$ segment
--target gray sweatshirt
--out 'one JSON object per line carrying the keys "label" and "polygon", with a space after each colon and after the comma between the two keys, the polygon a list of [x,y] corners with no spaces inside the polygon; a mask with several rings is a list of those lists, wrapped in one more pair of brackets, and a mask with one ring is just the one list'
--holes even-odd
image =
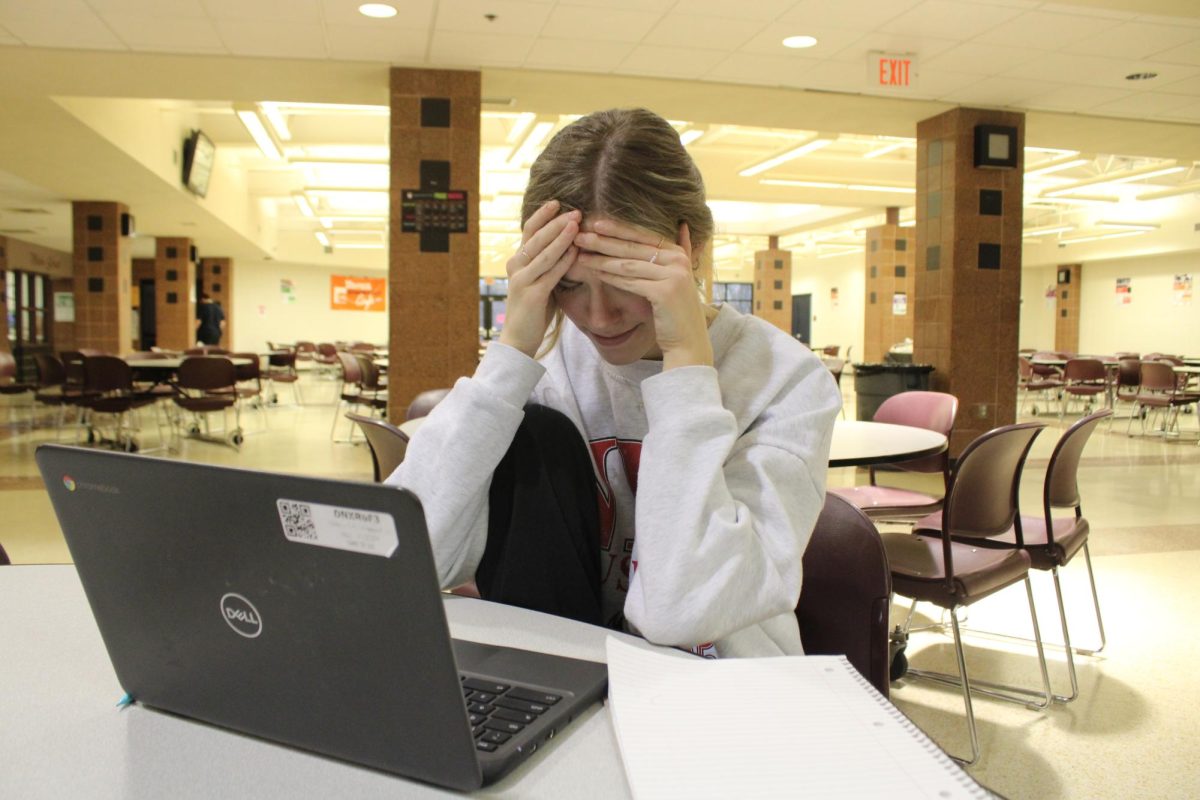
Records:
{"label": "gray sweatshirt", "polygon": [[566,320],[558,345],[538,362],[503,344],[492,343],[472,378],[461,378],[413,437],[404,461],[386,482],[413,490],[423,503],[442,587],[450,588],[472,579],[486,544],[488,491],[491,475],[510,444],[528,401],[555,408],[573,420],[591,449],[600,493],[603,600],[605,619],[624,617],[625,628],[659,644],[680,647],[708,656],[765,656],[803,653],[794,612],[801,586],[801,559],[822,504],[832,428],[842,400],[830,373],[811,352],[776,327],[723,306],[709,328],[715,367],[695,366],[663,371],[660,361],[641,361],[625,366],[608,365],[582,333]]}

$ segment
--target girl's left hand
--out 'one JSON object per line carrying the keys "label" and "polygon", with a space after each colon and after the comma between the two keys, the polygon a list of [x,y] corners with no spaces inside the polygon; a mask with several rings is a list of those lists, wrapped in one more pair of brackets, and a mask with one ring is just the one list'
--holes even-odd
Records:
{"label": "girl's left hand", "polygon": [[605,284],[644,298],[651,303],[658,344],[663,354],[664,369],[689,365],[713,365],[713,357],[704,307],[698,295],[694,277],[690,237],[686,223],[681,224],[678,243],[629,224],[609,219],[601,219],[593,223],[591,231],[579,233],[574,240],[580,251],[576,263],[592,269]]}

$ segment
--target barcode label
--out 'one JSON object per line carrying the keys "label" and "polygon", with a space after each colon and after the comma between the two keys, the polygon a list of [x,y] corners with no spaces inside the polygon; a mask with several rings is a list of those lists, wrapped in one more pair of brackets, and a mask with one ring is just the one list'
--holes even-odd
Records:
{"label": "barcode label", "polygon": [[285,536],[290,539],[308,541],[315,541],[318,537],[312,517],[311,507],[307,504],[282,499],[277,501],[280,516]]}
{"label": "barcode label", "polygon": [[394,518],[386,512],[368,509],[343,507],[279,498],[276,503],[284,537],[293,542],[386,557],[390,557],[399,545]]}

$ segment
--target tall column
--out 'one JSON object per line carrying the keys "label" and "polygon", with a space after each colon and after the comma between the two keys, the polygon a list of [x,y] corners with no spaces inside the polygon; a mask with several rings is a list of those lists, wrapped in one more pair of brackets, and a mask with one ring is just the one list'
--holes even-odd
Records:
{"label": "tall column", "polygon": [[1079,348],[1080,315],[1081,265],[1077,264],[1058,265],[1057,273],[1055,323],[1055,350],[1061,352],[1077,353]]}
{"label": "tall column", "polygon": [[156,252],[154,262],[155,300],[155,326],[156,346],[166,349],[182,351],[194,346],[197,340],[194,321],[195,315],[195,300],[192,295],[195,281],[196,268],[191,255],[192,243],[191,238],[179,237],[158,237],[156,241]]}
{"label": "tall column", "polygon": [[419,391],[450,386],[461,376],[472,374],[478,361],[479,267],[478,218],[481,74],[477,72],[394,68],[391,72],[389,295],[389,343],[391,370],[389,378],[389,415],[393,421],[402,420],[405,408]]}
{"label": "tall column", "polygon": [[914,362],[933,364],[930,388],[954,394],[959,400],[959,410],[950,452],[957,455],[972,439],[996,426],[1011,423],[1015,417],[1022,220],[1024,114],[1018,113],[958,108],[918,123],[916,244],[917,248]]}
{"label": "tall column", "polygon": [[768,321],[791,336],[792,312],[791,289],[792,256],[790,251],[779,249],[779,236],[769,236],[768,249],[754,252],[754,315]]}
{"label": "tall column", "polygon": [[[205,257],[200,260],[198,269],[202,292],[206,292],[214,301],[220,305],[225,315],[225,331],[221,340],[221,346],[234,351],[234,335],[235,331],[233,286],[234,266],[232,258],[224,257]],[[248,349],[256,351],[260,347],[265,347],[265,342],[249,345]],[[244,344],[242,349],[248,348]]]}
{"label": "tall column", "polygon": [[915,286],[914,253],[909,230],[899,227],[899,208],[888,207],[884,225],[867,229],[865,257],[866,267],[864,315],[864,362],[881,362],[892,345],[914,335],[914,302]]}
{"label": "tall column", "polygon": [[114,202],[78,201],[72,203],[73,225],[73,283],[75,310],[75,349],[91,348],[114,354],[130,352],[133,348],[131,321],[131,258],[130,241],[127,232],[133,229],[126,205]]}
{"label": "tall column", "polygon": [[7,237],[0,235],[0,351],[10,352],[8,332],[8,311],[7,282]]}

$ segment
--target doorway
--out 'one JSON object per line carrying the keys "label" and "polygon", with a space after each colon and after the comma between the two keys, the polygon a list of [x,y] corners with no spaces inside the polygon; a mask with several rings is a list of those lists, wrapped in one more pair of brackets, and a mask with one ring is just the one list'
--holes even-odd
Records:
{"label": "doorway", "polygon": [[140,350],[148,351],[157,345],[156,334],[156,312],[155,281],[151,279],[144,279],[139,282],[139,302],[138,327]]}
{"label": "doorway", "polygon": [[806,345],[811,346],[812,294],[792,295],[792,335]]}

